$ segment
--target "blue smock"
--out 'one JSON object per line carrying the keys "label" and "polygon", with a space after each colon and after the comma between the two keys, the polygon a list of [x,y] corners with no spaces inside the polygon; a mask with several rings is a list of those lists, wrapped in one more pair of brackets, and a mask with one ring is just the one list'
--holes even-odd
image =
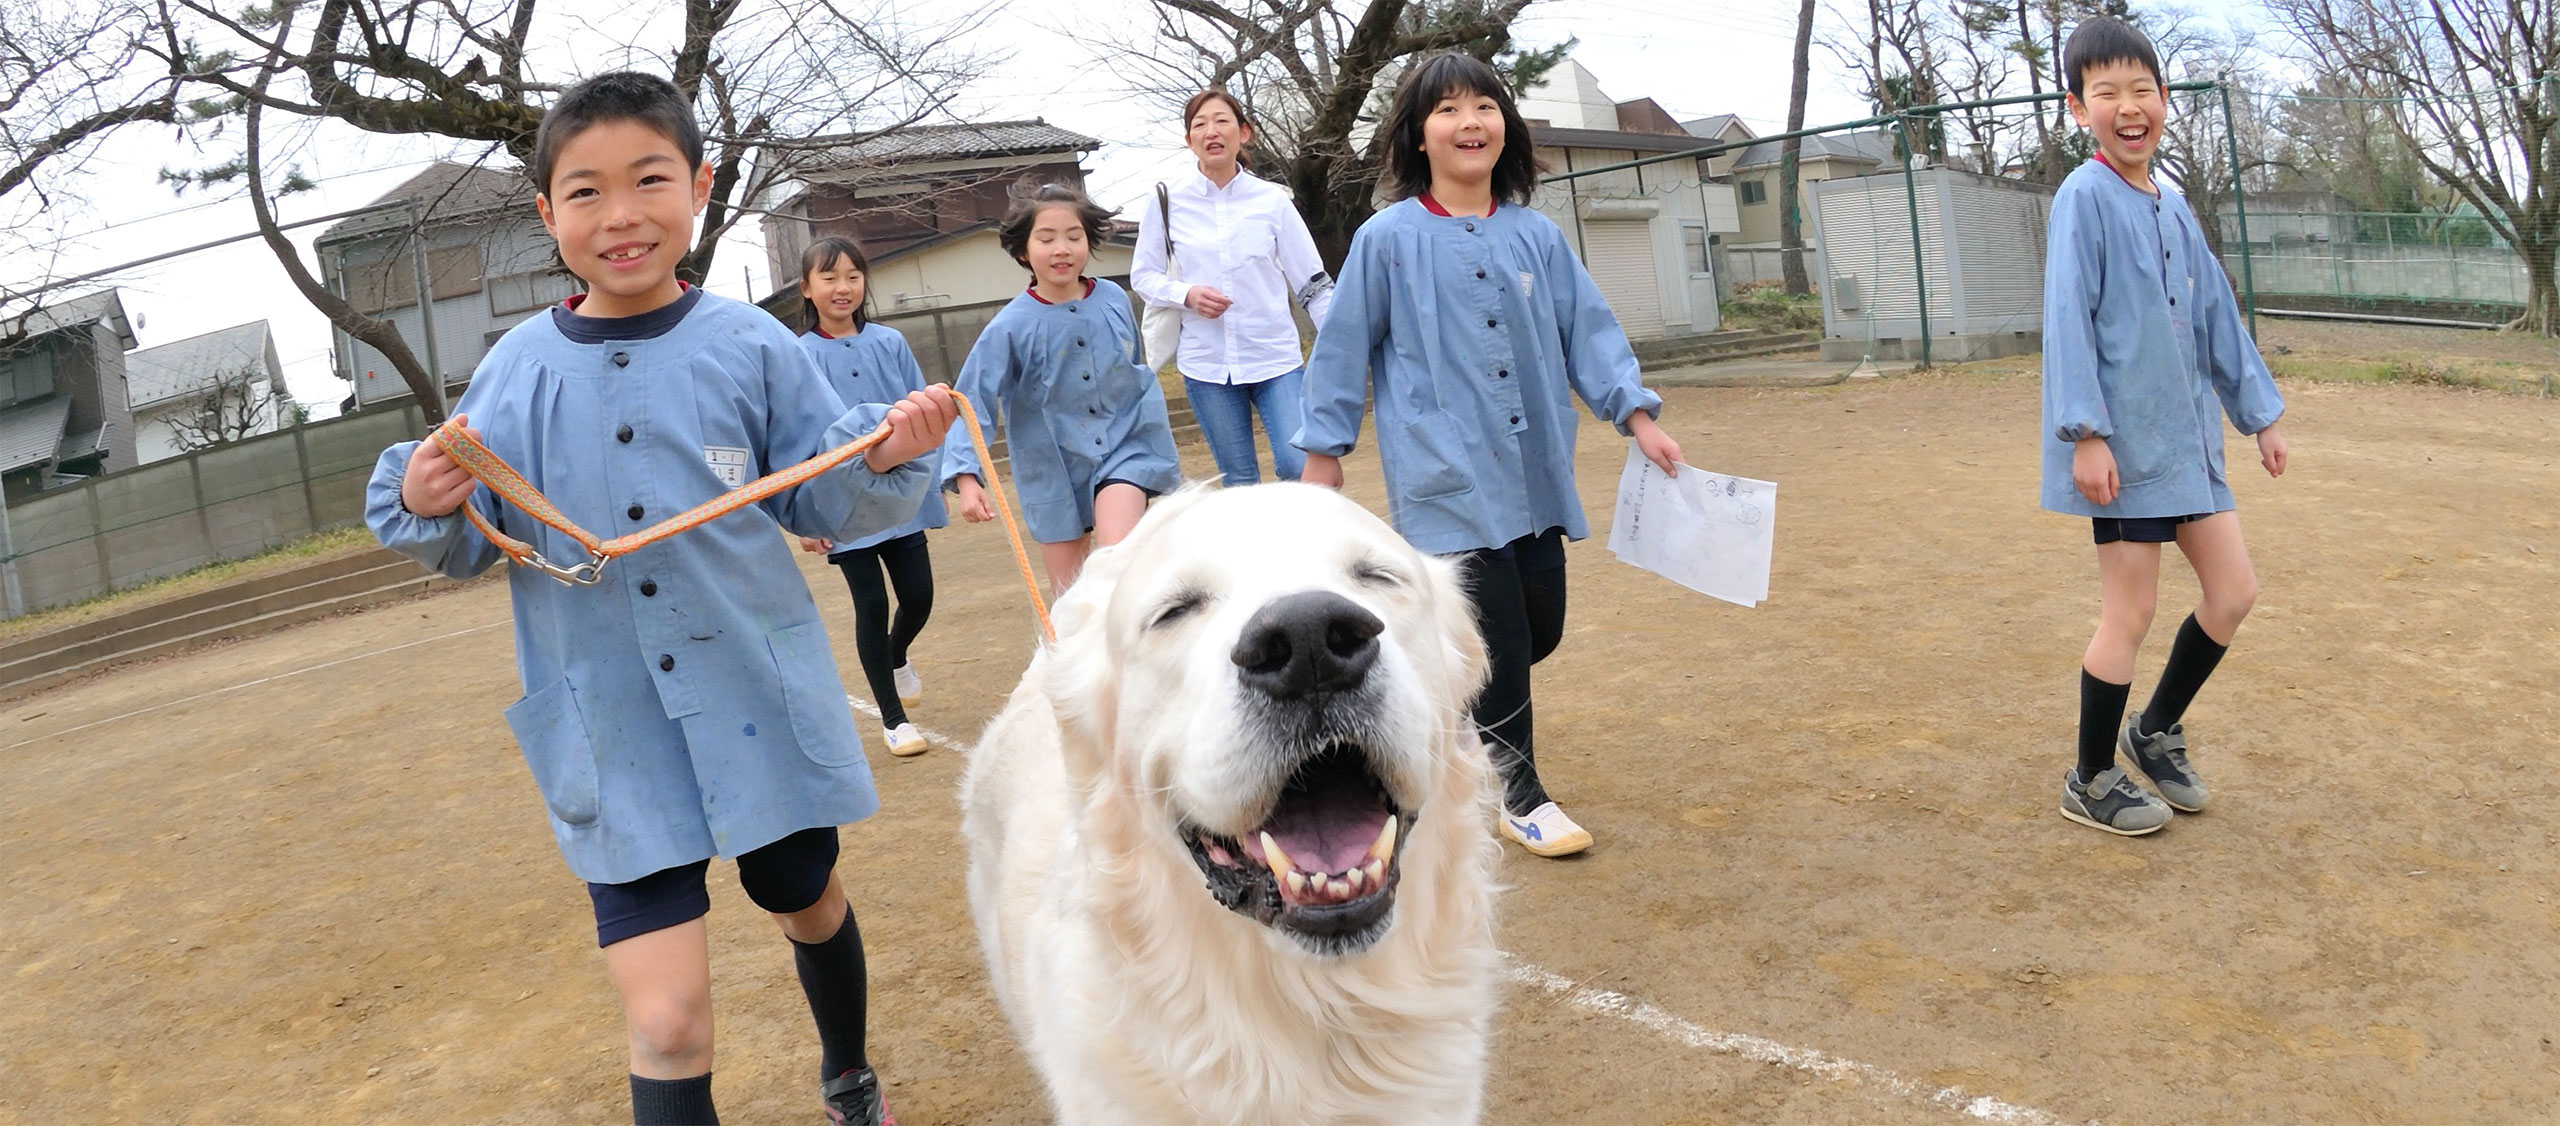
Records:
{"label": "blue smock", "polygon": [[[596,586],[569,587],[526,567],[509,572],[522,698],[504,712],[542,794],[558,845],[575,875],[594,883],[619,883],[716,855],[736,856],[803,829],[860,820],[877,810],[877,797],[830,644],[783,531],[850,542],[913,518],[932,476],[913,461],[882,475],[857,458],[790,491],[614,560]],[[862,436],[886,415],[877,404],[846,409],[787,330],[760,308],[707,294],[672,328],[654,338],[578,343],[549,315],[525,320],[491,349],[457,407],[488,445],[580,526],[604,538],[631,533],[760,476]],[[399,490],[415,441],[383,452],[367,489],[366,521],[384,545],[453,578],[473,576],[504,558],[459,512],[430,520],[406,511]],[[555,560],[584,560],[584,549],[482,489],[469,499],[492,524]]]}
{"label": "blue smock", "polygon": [[[2095,158],[2070,173],[2052,201],[2044,290],[2042,507],[2087,517],[2156,518],[2223,512],[2236,506],[2224,472],[2221,420],[2225,412],[2242,434],[2254,434],[2279,420],[2286,407],[2242,320],[2231,285],[2183,198],[2163,187],[2157,196],[2138,189]],[[2121,492],[2110,506],[2092,505],[2072,481],[2074,442],[2092,436],[2105,439],[2117,463]]]}
{"label": "blue smock", "polygon": [[[1044,544],[1076,541],[1092,530],[1095,493],[1105,482],[1122,481],[1161,495],[1182,483],[1163,390],[1139,357],[1139,338],[1127,293],[1109,280],[1094,279],[1086,298],[1052,304],[1026,291],[1007,304],[981,332],[964,363],[956,387],[972,401],[986,426],[1002,425],[1016,496],[1032,538]],[[983,473],[963,426],[955,426],[945,449],[943,480]]]}
{"label": "blue smock", "polygon": [[[814,330],[799,337],[800,344],[846,405],[891,404],[926,387],[925,377],[902,334],[888,325],[872,322],[852,337],[832,338]],[[917,532],[947,527],[947,512],[938,489],[929,490],[915,519],[854,542],[836,542],[834,553],[863,549]],[[937,482],[940,477],[941,453],[938,449],[915,460]]]}
{"label": "blue smock", "polygon": [[1638,363],[1614,314],[1553,221],[1535,210],[1503,203],[1489,216],[1441,216],[1409,198],[1375,214],[1354,235],[1329,313],[1307,362],[1307,417],[1293,444],[1309,453],[1340,457],[1356,444],[1366,391],[1374,383],[1378,436],[1393,526],[1420,550],[1440,555],[1501,546],[1555,527],[1577,540],[1589,534],[1572,475],[1578,423],[1569,395],[1624,433],[1635,412],[1659,415],[1660,397],[1642,385]]}

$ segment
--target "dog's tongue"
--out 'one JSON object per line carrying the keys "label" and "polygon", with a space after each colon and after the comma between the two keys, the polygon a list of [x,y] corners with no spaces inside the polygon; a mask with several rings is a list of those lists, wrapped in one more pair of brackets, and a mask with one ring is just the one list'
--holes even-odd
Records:
{"label": "dog's tongue", "polygon": [[1363,863],[1390,815],[1373,794],[1347,789],[1327,789],[1282,802],[1264,828],[1302,872],[1335,874],[1345,872]]}

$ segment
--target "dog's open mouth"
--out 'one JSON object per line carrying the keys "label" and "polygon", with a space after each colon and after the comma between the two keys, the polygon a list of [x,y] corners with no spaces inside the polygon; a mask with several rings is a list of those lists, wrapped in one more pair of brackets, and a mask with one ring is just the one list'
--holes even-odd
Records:
{"label": "dog's open mouth", "polygon": [[1212,894],[1230,909],[1290,934],[1321,953],[1348,953],[1368,947],[1384,930],[1400,877],[1399,856],[1414,814],[1397,809],[1361,748],[1336,743],[1298,766],[1263,823],[1238,840],[1186,824],[1182,835]]}

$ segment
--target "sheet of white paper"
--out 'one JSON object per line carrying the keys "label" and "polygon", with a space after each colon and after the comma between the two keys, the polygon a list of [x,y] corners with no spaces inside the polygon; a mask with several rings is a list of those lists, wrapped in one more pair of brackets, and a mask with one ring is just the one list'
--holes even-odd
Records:
{"label": "sheet of white paper", "polygon": [[1774,539],[1775,483],[1717,474],[1682,464],[1676,477],[1667,476],[1631,445],[1620,483],[1608,546],[1621,560],[1718,599],[1750,607],[1767,598]]}

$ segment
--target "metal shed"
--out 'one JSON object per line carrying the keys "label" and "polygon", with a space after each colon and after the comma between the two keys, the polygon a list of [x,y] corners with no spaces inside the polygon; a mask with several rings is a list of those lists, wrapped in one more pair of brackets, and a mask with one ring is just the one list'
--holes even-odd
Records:
{"label": "metal shed", "polygon": [[1940,167],[1824,181],[1813,185],[1812,216],[1818,239],[1826,359],[1920,360],[1924,333],[1932,362],[1952,362],[2028,353],[2040,347],[2045,238],[2053,191],[2052,187]]}

